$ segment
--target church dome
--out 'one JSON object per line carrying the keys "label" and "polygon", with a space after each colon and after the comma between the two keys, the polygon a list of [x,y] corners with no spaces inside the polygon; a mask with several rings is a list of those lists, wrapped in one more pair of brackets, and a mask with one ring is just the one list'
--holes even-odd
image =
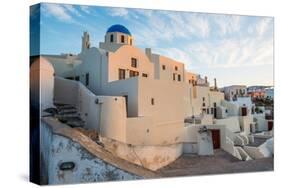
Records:
{"label": "church dome", "polygon": [[118,32],[126,34],[131,36],[131,34],[129,30],[124,26],[119,24],[114,24],[116,25],[111,25],[113,26],[109,27],[106,33],[113,32]]}

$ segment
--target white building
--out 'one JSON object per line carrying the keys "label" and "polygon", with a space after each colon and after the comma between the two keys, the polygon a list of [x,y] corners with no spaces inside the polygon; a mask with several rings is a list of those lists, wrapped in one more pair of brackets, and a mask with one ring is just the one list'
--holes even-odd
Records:
{"label": "white building", "polygon": [[274,98],[274,87],[269,87],[271,88],[266,88],[265,91],[265,98],[268,99],[273,100]]}
{"label": "white building", "polygon": [[228,86],[221,89],[222,93],[223,91],[225,95],[225,99],[231,101],[236,100],[238,96],[239,97],[242,97],[247,96],[247,87],[243,85],[231,85],[233,86]]}
{"label": "white building", "polygon": [[[90,46],[90,37],[87,32],[83,33],[81,54],[75,55],[42,55],[54,68],[56,77],[54,87],[54,103],[70,104],[76,107],[80,117],[86,122],[84,129],[96,130],[102,138],[113,140],[123,147],[136,147],[142,152],[147,162],[152,161],[155,156],[165,159],[168,155],[169,160],[163,162],[147,163],[147,168],[155,169],[168,164],[184,153],[195,153],[203,155],[213,154],[213,149],[221,148],[242,160],[241,154],[242,148],[237,149],[237,144],[244,145],[248,143],[247,136],[240,136],[243,134],[248,135],[250,131],[251,117],[247,115],[243,117],[234,111],[238,105],[224,101],[224,93],[218,91],[215,79],[214,86],[210,87],[207,77],[201,78],[199,75],[186,71],[185,64],[155,53],[149,47],[144,50],[134,47],[134,38],[128,29],[121,25],[113,25],[106,32],[104,42],[100,42],[99,48]],[[126,150],[121,150],[115,154],[126,159]],[[238,93],[243,95],[247,92],[244,87],[239,87]],[[232,96],[232,90],[228,90],[232,97],[237,96],[235,92]],[[234,113],[232,117],[228,115]],[[169,147],[169,155],[167,152]]]}

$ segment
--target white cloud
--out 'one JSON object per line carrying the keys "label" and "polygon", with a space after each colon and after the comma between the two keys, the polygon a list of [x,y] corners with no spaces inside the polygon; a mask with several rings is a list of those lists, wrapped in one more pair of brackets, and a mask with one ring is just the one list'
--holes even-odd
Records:
{"label": "white cloud", "polygon": [[192,61],[188,54],[188,52],[177,48],[155,48],[154,50],[153,48],[153,53],[161,54],[162,55],[173,59],[180,62],[184,63],[186,66],[187,69],[191,64],[191,60]]}
{"label": "white cloud", "polygon": [[84,13],[88,14],[92,13],[90,11],[90,7],[85,5],[81,5],[80,8]]}
{"label": "white cloud", "polygon": [[123,17],[128,15],[128,10],[125,8],[111,8],[109,9],[108,10],[110,15],[112,16],[116,16]]}
{"label": "white cloud", "polygon": [[272,18],[263,18],[257,25],[256,27],[257,33],[260,37],[261,36],[265,34],[270,28],[270,26],[274,26],[269,24],[272,22]]}
{"label": "white cloud", "polygon": [[200,44],[191,44],[187,46],[186,52],[192,57],[194,57],[192,60],[192,65],[196,67],[213,68],[223,68],[242,67],[246,67],[257,66],[262,65],[273,64],[273,39],[259,39],[252,37],[253,38],[233,39],[225,39],[221,41],[215,43],[209,42],[200,42]]}
{"label": "white cloud", "polygon": [[[135,31],[134,35],[136,39],[136,43],[139,45],[144,45],[155,46],[164,42],[170,42],[175,39],[183,39],[183,40],[195,38],[208,38],[211,30],[209,22],[207,18],[198,14],[194,13],[183,13],[167,11],[158,11],[146,10],[137,11],[137,14],[142,14],[142,20],[146,20],[144,21],[131,23],[135,26],[134,27],[139,29]],[[148,13],[145,12],[148,11]]]}
{"label": "white cloud", "polygon": [[43,4],[43,6],[42,7],[44,12],[48,15],[50,15],[56,18],[61,21],[71,21],[72,19],[72,17],[67,10],[63,5],[55,4]]}
{"label": "white cloud", "polygon": [[241,16],[231,15],[216,15],[214,16],[213,17],[214,21],[218,26],[220,30],[218,31],[221,36],[223,36],[227,34],[231,34],[239,31],[241,26],[240,22]]}
{"label": "white cloud", "polygon": [[81,15],[78,10],[77,11],[73,5],[66,4],[62,6],[68,11],[68,12],[80,17]]}

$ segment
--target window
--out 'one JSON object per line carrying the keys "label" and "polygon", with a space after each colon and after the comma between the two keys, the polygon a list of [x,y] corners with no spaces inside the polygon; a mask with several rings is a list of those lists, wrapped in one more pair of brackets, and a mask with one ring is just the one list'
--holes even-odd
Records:
{"label": "window", "polygon": [[178,81],[181,81],[181,75],[178,75]]}
{"label": "window", "polygon": [[216,108],[216,103],[213,103],[214,108]]}
{"label": "window", "polygon": [[176,75],[177,74],[173,73],[173,80],[176,80]]}
{"label": "window", "polygon": [[144,73],[142,73],[142,77],[148,77],[148,74]]}
{"label": "window", "polygon": [[154,98],[151,98],[151,105],[154,105]]}
{"label": "window", "polygon": [[73,80],[73,77],[66,77],[65,79]]}
{"label": "window", "polygon": [[205,103],[203,103],[202,106],[205,107]]}
{"label": "window", "polygon": [[110,37],[110,42],[113,42],[114,38],[113,34],[111,34]]}
{"label": "window", "polygon": [[121,43],[124,43],[125,42],[125,38],[124,35],[121,35]]}
{"label": "window", "polygon": [[119,80],[124,79],[125,79],[125,69],[119,69]]}
{"label": "window", "polygon": [[130,45],[132,45],[132,39],[130,39]]}
{"label": "window", "polygon": [[89,73],[86,73],[86,86],[90,85],[89,84]]}
{"label": "window", "polygon": [[75,79],[76,81],[80,81],[80,77],[78,76],[76,76]]}
{"label": "window", "polygon": [[162,70],[166,70],[166,66],[164,65],[162,65]]}
{"label": "window", "polygon": [[203,97],[202,100],[205,101],[205,97]]}
{"label": "window", "polygon": [[138,76],[140,74],[136,71],[134,71],[130,70],[129,72],[129,76],[132,77]]}
{"label": "window", "polygon": [[214,114],[214,108],[211,108],[211,114]]}
{"label": "window", "polygon": [[208,107],[207,110],[207,114],[211,113],[210,112]]}
{"label": "window", "polygon": [[135,68],[137,67],[137,59],[135,58],[131,58],[131,66]]}
{"label": "window", "polygon": [[175,71],[179,70],[178,69],[177,65],[176,67],[175,65]]}

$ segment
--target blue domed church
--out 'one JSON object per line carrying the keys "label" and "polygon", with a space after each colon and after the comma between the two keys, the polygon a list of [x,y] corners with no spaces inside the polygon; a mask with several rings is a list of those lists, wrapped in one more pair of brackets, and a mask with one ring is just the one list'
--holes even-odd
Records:
{"label": "blue domed church", "polygon": [[124,26],[119,24],[115,24],[108,28],[105,35],[105,41],[100,43],[100,48],[112,49],[111,50],[111,51],[115,51],[118,48],[123,45],[133,45],[133,38],[131,32]]}

